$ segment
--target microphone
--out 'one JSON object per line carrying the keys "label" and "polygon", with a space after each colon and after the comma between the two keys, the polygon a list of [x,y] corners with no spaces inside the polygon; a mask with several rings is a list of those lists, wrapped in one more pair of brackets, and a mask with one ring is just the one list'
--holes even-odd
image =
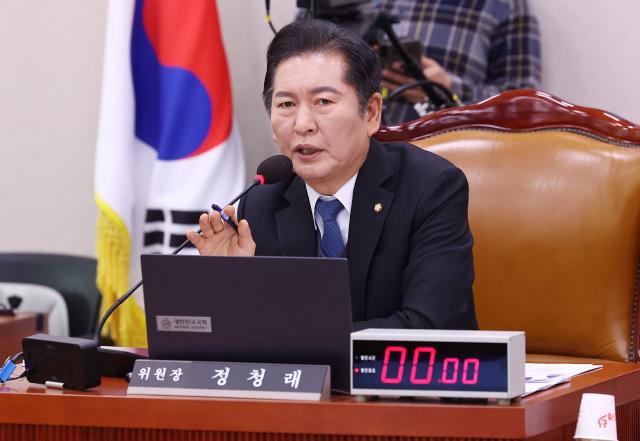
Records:
{"label": "microphone", "polygon": [[[226,205],[232,205],[237,201],[256,185],[270,184],[282,181],[288,179],[293,173],[293,166],[291,160],[287,157],[283,155],[275,155],[263,161],[258,167],[256,176],[253,182],[246,189]],[[215,210],[219,212],[223,220],[229,224],[233,229],[237,231],[237,224],[215,203],[210,206]],[[188,239],[173,253],[175,254],[188,244]]]}
{"label": "microphone", "polygon": [[274,155],[262,162],[257,168],[257,173],[256,178],[260,179],[260,175],[265,180],[261,183],[267,185],[286,180],[292,177],[293,173],[293,165],[291,159],[284,155]]}
{"label": "microphone", "polygon": [[252,188],[258,185],[267,185],[279,182],[290,178],[293,174],[293,165],[291,160],[285,155],[274,155],[265,160],[257,166],[256,176],[250,185],[226,205],[233,205]]}
{"label": "microphone", "polygon": [[[289,179],[293,174],[293,165],[291,160],[285,155],[275,155],[266,159],[258,165],[255,177],[251,184],[226,205],[233,205],[253,188],[259,185],[268,185]],[[188,238],[178,247],[170,254],[176,254],[189,244]],[[212,204],[212,208],[222,213],[216,204]],[[197,233],[202,232],[198,229]]]}
{"label": "microphone", "polygon": [[[23,339],[23,351],[26,369],[25,374],[30,382],[45,384],[68,389],[82,390],[97,386],[101,383],[101,356],[98,349],[100,334],[106,322],[112,313],[144,283],[141,279],[137,284],[120,297],[116,301],[102,317],[95,332],[93,339],[72,337],[59,337],[46,334],[37,334]],[[287,156],[277,155],[264,160],[258,167],[256,177],[248,187],[227,205],[232,205],[256,185],[270,184],[283,181],[293,176],[293,166],[291,161]],[[176,254],[190,242],[187,240],[170,254]],[[123,355],[114,352],[113,357]]]}

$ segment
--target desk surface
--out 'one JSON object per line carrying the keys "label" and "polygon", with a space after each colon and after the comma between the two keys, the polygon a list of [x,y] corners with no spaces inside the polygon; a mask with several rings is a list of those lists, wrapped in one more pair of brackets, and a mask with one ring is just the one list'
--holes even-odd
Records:
{"label": "desk surface", "polygon": [[27,336],[46,331],[38,330],[37,325],[38,325],[37,314],[33,313],[23,313],[19,312],[12,316],[0,316],[0,353],[1,363],[8,356],[14,355],[22,350],[22,339]]}
{"label": "desk surface", "polygon": [[493,404],[444,404],[438,401],[404,401],[388,399],[362,402],[351,396],[334,396],[327,402],[306,402],[178,397],[126,396],[126,381],[104,377],[101,387],[85,392],[53,390],[21,380],[0,387],[0,408],[14,410],[0,412],[0,428],[24,430],[24,426],[58,426],[193,431],[234,432],[272,434],[338,435],[350,437],[354,435],[383,437],[408,436],[431,438],[445,438],[561,439],[555,436],[538,438],[541,434],[566,433],[572,437],[582,392],[612,394],[616,396],[620,440],[639,440],[638,427],[629,428],[636,435],[622,436],[628,416],[637,426],[640,412],[640,365],[606,361],[603,369],[574,377],[571,382],[528,397],[508,406]]}

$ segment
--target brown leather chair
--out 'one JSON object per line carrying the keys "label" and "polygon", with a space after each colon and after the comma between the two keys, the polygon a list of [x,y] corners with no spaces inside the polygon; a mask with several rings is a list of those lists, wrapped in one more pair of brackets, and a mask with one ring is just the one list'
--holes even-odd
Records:
{"label": "brown leather chair", "polygon": [[638,302],[640,279],[640,127],[607,112],[572,105],[545,93],[529,90],[504,92],[477,105],[443,110],[403,126],[382,128],[377,137],[383,141],[405,140],[430,150],[450,160],[465,172],[470,186],[469,218],[473,235],[476,276],[474,292],[480,329],[526,330],[527,352],[624,361],[638,361]]}

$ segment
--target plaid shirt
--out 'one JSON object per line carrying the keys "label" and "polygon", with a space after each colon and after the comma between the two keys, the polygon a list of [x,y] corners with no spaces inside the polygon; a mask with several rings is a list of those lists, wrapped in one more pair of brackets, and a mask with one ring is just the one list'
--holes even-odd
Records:
{"label": "plaid shirt", "polygon": [[[400,18],[400,22],[393,27],[399,37],[420,41],[423,46],[424,55],[435,60],[445,68],[453,80],[453,89],[464,103],[480,101],[504,90],[524,88],[538,88],[540,83],[540,40],[537,20],[531,13],[525,0],[377,0],[383,11]],[[418,117],[413,108],[400,100],[384,113],[389,123],[395,123]]]}

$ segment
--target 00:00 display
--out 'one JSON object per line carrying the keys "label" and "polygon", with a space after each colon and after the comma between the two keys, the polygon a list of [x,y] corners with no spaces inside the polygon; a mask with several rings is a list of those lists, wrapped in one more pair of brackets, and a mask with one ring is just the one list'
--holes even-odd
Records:
{"label": "00:00 display", "polygon": [[[442,375],[438,382],[445,384],[456,384],[460,379],[462,384],[469,385],[477,384],[480,362],[479,358],[466,358],[462,363],[462,373],[460,376],[460,358],[454,357],[446,357],[442,363]],[[424,346],[426,347],[418,347],[414,350],[409,381],[413,384],[420,385],[430,384],[432,380],[436,355],[436,350],[432,347]],[[402,346],[388,346],[385,351],[381,377],[382,383],[391,384],[398,384],[402,382],[407,354],[407,349]],[[389,371],[389,362],[393,353],[399,353],[400,358],[398,369],[394,376]],[[422,378],[418,378],[418,368],[421,357],[425,362],[424,357],[428,357],[428,363],[426,371],[426,375]]]}

